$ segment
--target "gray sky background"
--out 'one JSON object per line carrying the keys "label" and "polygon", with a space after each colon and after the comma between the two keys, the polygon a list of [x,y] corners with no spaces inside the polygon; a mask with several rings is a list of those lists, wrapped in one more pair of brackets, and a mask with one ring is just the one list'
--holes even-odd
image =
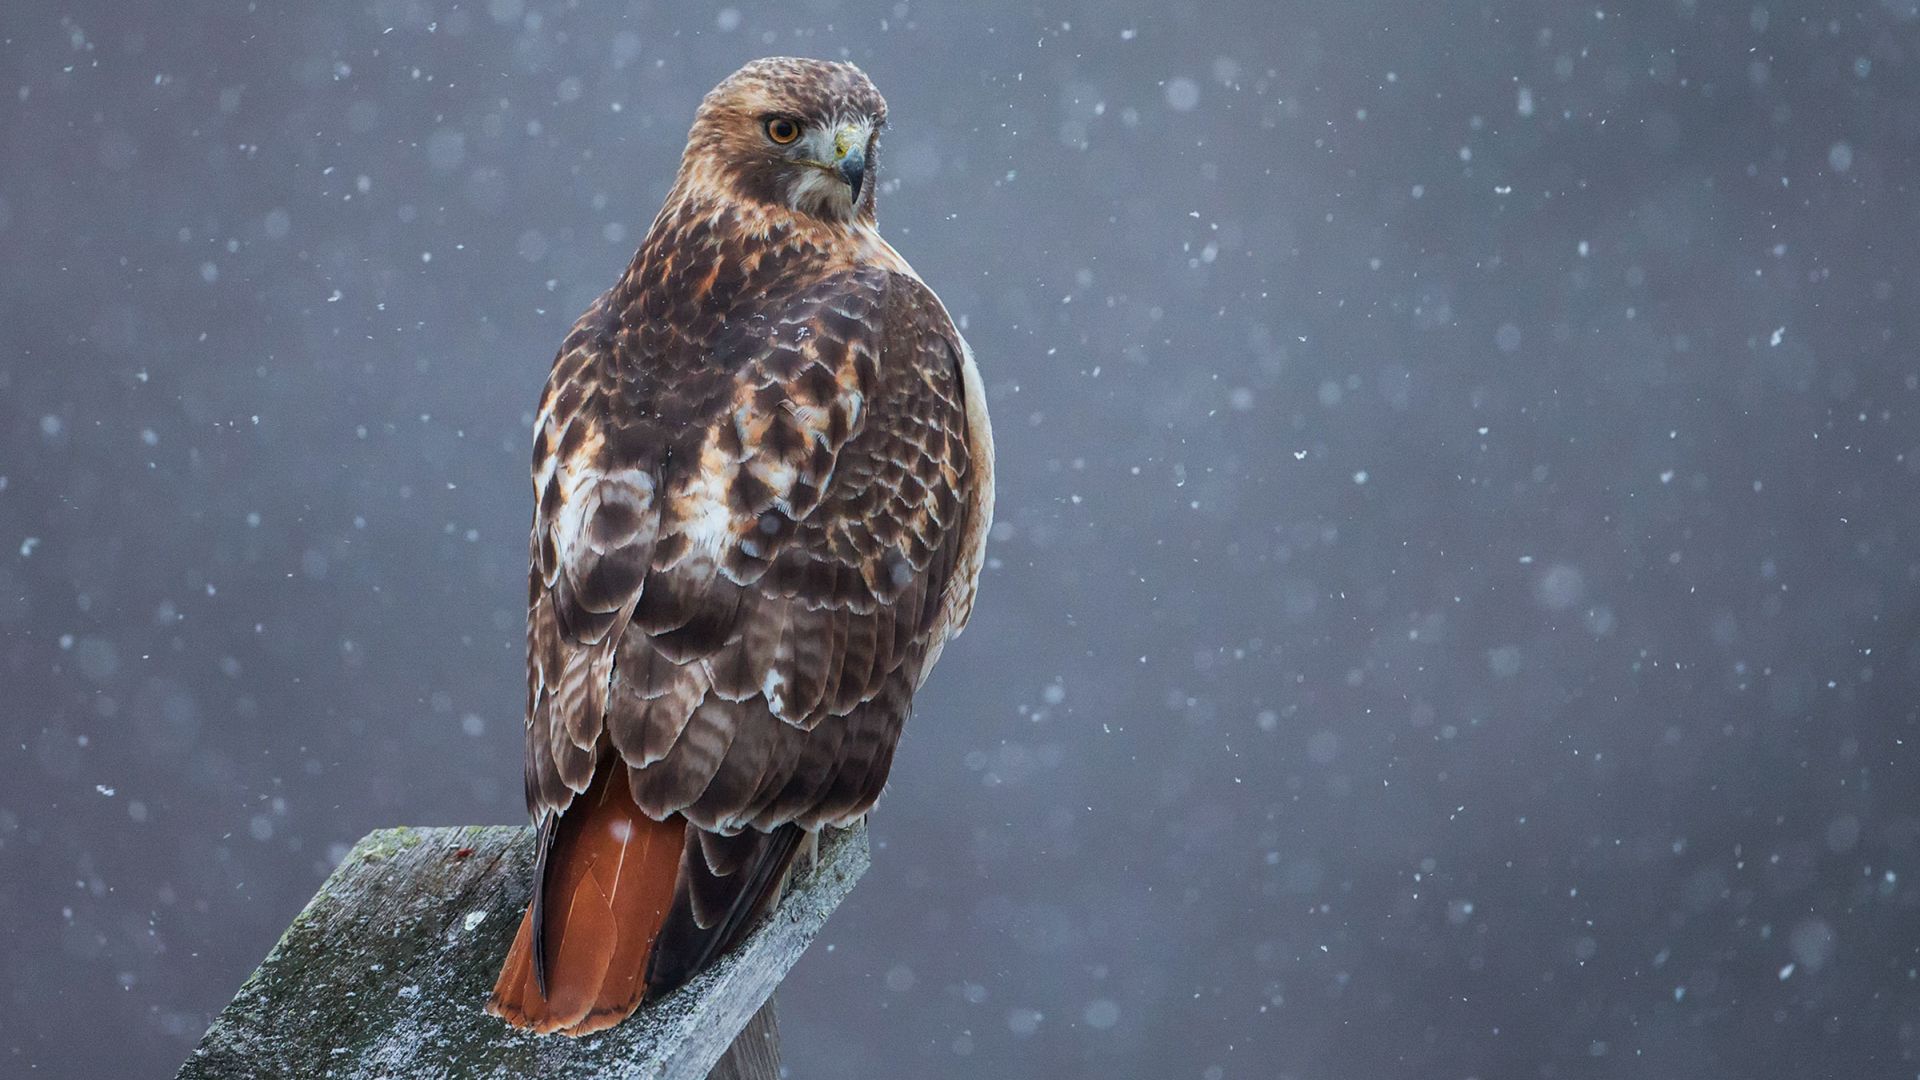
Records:
{"label": "gray sky background", "polygon": [[0,11],[0,564],[0,1074],[50,1077],[167,1076],[353,839],[380,825],[519,822],[522,613],[530,413],[555,346],[575,315],[617,276],[661,201],[699,95],[746,59],[785,52],[857,60],[889,97],[881,225],[962,321],[986,375],[999,443],[999,515],[977,616],[923,692],[874,823],[874,868],[782,991],[787,1060],[795,1077],[1778,1077],[1914,1075],[1920,1050],[1920,384],[1913,261],[1920,134],[1920,4],[1846,3],[739,4],[398,0],[345,4],[13,0]]}

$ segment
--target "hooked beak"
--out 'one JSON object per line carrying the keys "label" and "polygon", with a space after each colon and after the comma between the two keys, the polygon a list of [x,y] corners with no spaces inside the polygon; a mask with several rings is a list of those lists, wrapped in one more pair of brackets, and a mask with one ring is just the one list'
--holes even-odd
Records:
{"label": "hooked beak", "polygon": [[832,170],[850,187],[852,203],[857,207],[861,196],[867,164],[864,142],[860,139],[861,131],[851,125],[840,129],[835,138],[835,162]]}

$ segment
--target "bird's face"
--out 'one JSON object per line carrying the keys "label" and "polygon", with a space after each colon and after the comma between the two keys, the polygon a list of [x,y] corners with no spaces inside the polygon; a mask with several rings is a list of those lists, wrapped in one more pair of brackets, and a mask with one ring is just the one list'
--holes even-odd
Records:
{"label": "bird's face", "polygon": [[879,125],[872,116],[839,114],[829,117],[807,117],[775,113],[762,118],[760,126],[772,152],[769,165],[790,209],[832,220],[851,220],[861,203]]}
{"label": "bird's face", "polygon": [[709,93],[695,121],[682,171],[684,181],[696,190],[838,223],[872,219],[879,130],[885,125],[886,104],[867,77],[851,64],[774,57],[747,65]]}

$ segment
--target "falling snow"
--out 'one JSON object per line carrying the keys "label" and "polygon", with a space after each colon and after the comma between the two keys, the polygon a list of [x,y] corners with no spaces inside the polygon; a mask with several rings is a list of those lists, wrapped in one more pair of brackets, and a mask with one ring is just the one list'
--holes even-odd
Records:
{"label": "falling snow", "polygon": [[[892,100],[878,180],[884,233],[947,300],[981,364],[999,443],[997,515],[974,622],[924,686],[874,823],[874,868],[783,992],[783,1048],[794,1076],[1913,1076],[1916,921],[1920,396],[1911,247],[1915,3],[1450,7],[1090,5],[602,5],[523,0],[275,7],[228,0],[74,9],[33,1],[0,32],[0,129],[19,152],[0,155],[0,404],[0,669],[14,712],[0,767],[0,931],[33,992],[15,987],[7,1075],[167,1075],[353,840],[381,825],[520,821],[528,456],[537,388],[570,321],[621,272],[658,206],[698,97],[744,56],[791,52],[857,60]],[[446,916],[452,947],[488,929],[464,910]],[[114,1038],[75,1038],[80,1014]]]}

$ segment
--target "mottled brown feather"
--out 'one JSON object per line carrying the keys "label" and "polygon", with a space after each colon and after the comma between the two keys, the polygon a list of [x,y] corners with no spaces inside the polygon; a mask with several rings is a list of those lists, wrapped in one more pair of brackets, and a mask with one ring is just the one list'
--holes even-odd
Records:
{"label": "mottled brown feather", "polygon": [[[702,103],[674,189],[623,277],[578,320],[555,359],[535,422],[529,574],[526,796],[537,821],[559,824],[544,872],[553,887],[583,898],[562,917],[570,929],[548,954],[559,996],[505,1015],[544,1030],[574,1030],[640,983],[651,997],[672,989],[732,943],[779,889],[803,831],[857,819],[881,793],[915,687],[970,610],[991,508],[991,442],[978,375],[944,307],[874,230],[872,176],[848,219],[831,220],[791,209],[786,181],[768,173],[758,119],[772,109],[807,117],[884,119],[884,102],[852,65],[776,59],[747,66]],[[575,822],[603,811],[614,786],[639,816],[685,829],[671,896],[639,978],[628,927],[612,927],[618,954],[581,956],[578,942],[600,940],[602,877],[583,867]],[[500,978],[503,986],[539,982],[518,944]]]}

